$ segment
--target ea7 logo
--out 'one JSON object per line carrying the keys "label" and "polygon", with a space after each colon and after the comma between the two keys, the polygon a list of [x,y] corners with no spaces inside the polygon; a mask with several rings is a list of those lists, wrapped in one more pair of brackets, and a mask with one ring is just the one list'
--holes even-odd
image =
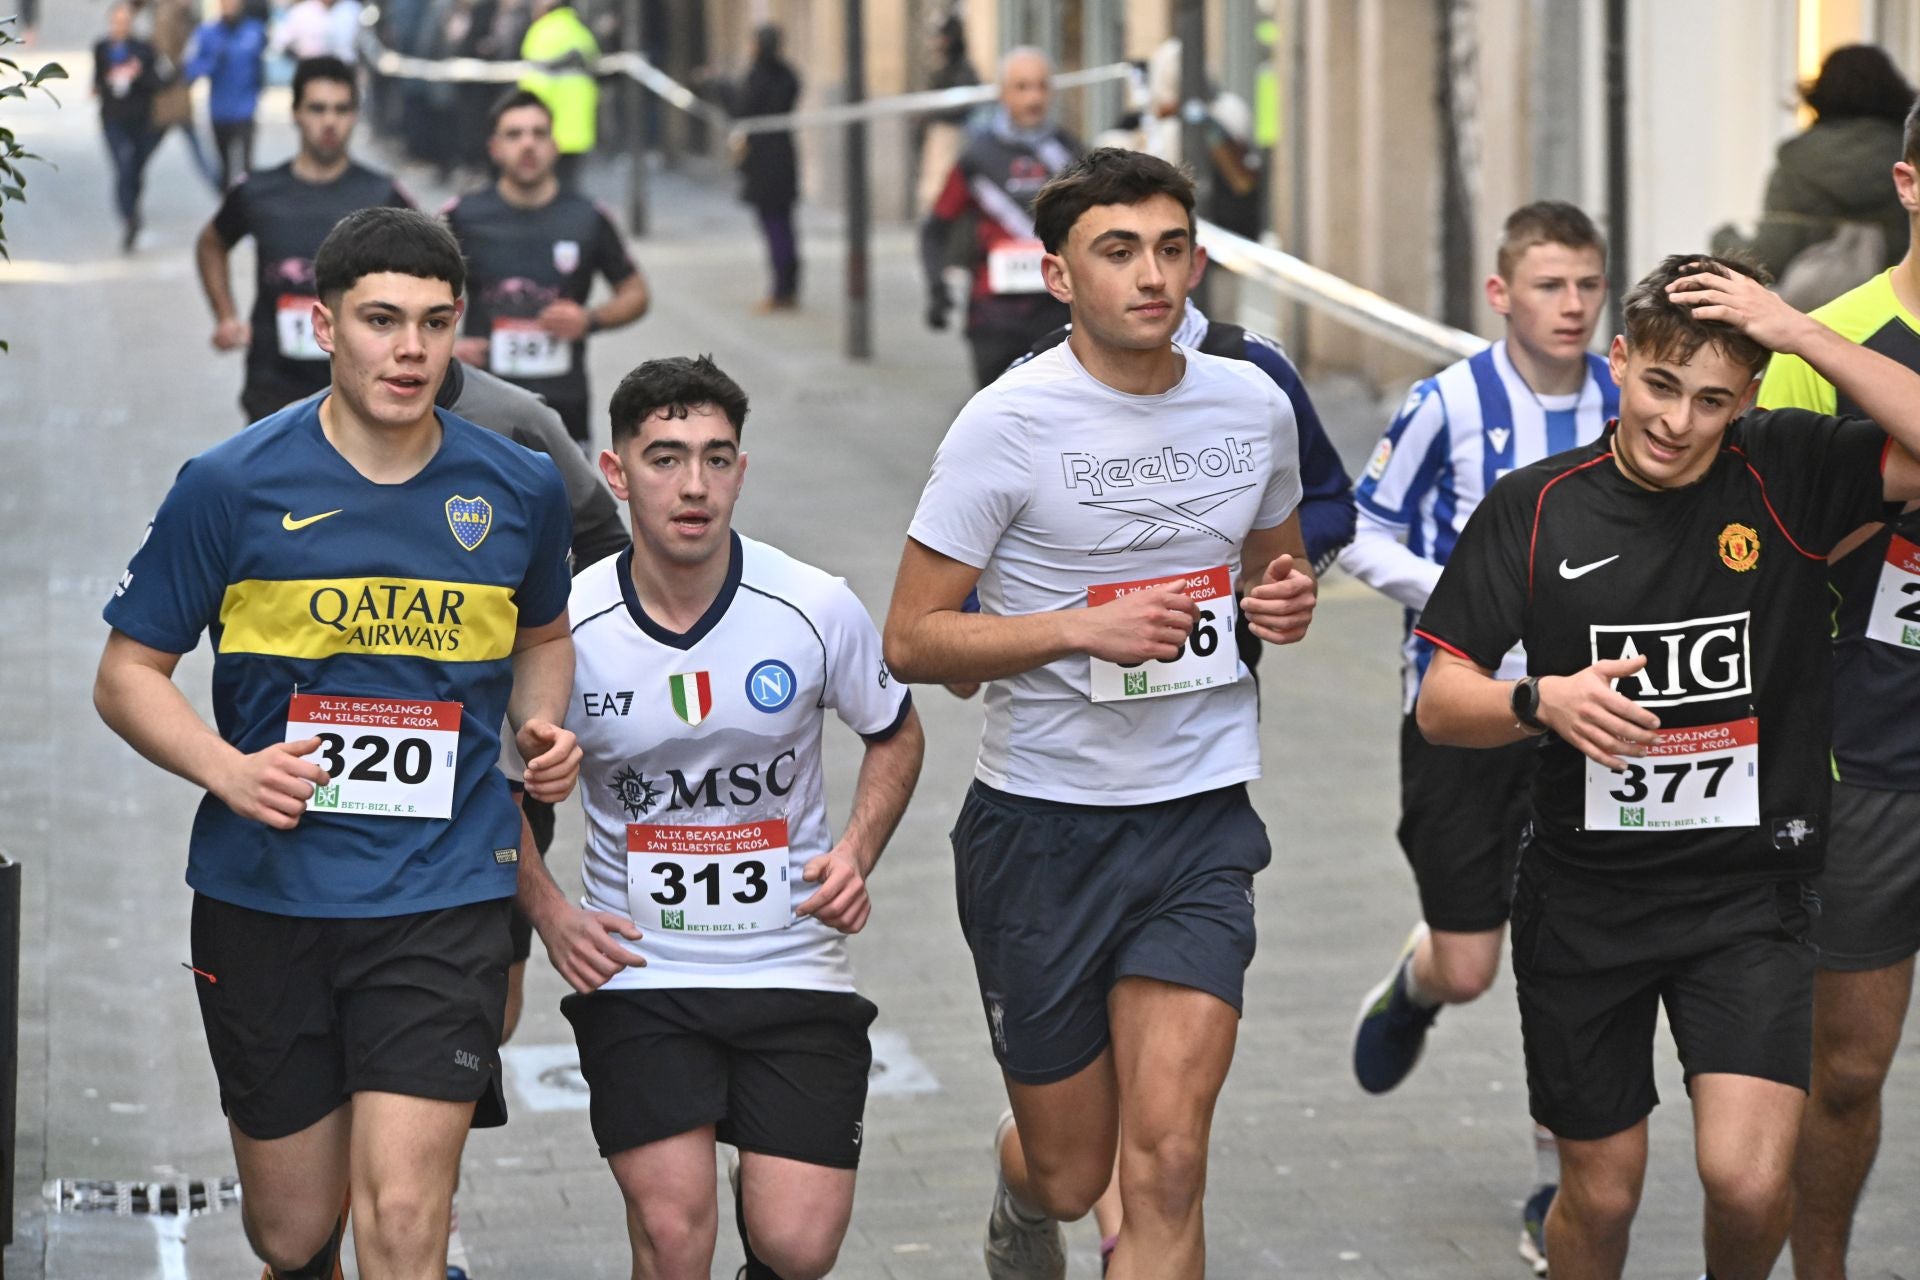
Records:
{"label": "ea7 logo", "polygon": [[1750,613],[1665,623],[1590,627],[1593,661],[1646,656],[1644,669],[1614,681],[1614,689],[1644,706],[1665,706],[1743,696],[1753,692],[1749,635]]}
{"label": "ea7 logo", "polygon": [[625,716],[629,713],[634,695],[633,691],[604,692],[599,693],[588,691],[582,693],[583,709],[588,717],[615,716]]}

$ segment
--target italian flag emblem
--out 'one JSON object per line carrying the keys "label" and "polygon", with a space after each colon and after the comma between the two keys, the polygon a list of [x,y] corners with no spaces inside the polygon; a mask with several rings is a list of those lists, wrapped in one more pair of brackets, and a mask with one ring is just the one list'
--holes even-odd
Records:
{"label": "italian flag emblem", "polygon": [[709,673],[705,671],[672,675],[668,681],[673,708],[677,716],[690,726],[697,726],[707,718],[712,709],[712,697]]}

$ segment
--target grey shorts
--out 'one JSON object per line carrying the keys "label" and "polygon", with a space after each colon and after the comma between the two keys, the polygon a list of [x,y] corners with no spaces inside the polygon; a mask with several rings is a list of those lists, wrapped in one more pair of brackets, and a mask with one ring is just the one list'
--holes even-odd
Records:
{"label": "grey shorts", "polygon": [[1867,971],[1888,967],[1920,952],[1920,793],[1868,789],[1835,782],[1825,868],[1811,883],[1823,904],[1811,934],[1820,951],[1820,968],[1842,971]]}
{"label": "grey shorts", "polygon": [[994,1051],[1006,1075],[1021,1084],[1044,1084],[1067,1078],[1093,1062],[1109,1043],[1107,993],[1121,977],[1145,977],[1204,991],[1240,1010],[1244,973],[1256,949],[1252,876],[1271,860],[1266,831],[1241,784],[1155,804],[1120,806],[1073,805],[1012,795],[975,782],[952,831],[960,921],[972,953]]}

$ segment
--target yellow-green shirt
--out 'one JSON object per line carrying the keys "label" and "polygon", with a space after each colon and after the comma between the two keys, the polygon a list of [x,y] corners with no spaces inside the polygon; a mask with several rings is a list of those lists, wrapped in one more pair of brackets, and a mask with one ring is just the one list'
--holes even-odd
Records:
{"label": "yellow-green shirt", "polygon": [[569,5],[561,5],[535,21],[528,29],[521,48],[521,58],[526,61],[553,65],[576,54],[587,64],[580,69],[553,74],[533,73],[522,78],[520,86],[539,96],[552,113],[554,142],[562,155],[591,152],[595,146],[599,88],[591,67],[602,54],[594,36]]}

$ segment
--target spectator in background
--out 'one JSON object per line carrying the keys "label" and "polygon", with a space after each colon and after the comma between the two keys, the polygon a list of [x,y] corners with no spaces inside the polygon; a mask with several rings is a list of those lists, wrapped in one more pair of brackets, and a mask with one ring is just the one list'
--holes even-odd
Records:
{"label": "spectator in background", "polygon": [[147,37],[156,53],[162,83],[153,100],[149,146],[155,150],[171,131],[178,130],[187,138],[197,168],[216,191],[221,190],[218,172],[194,125],[190,82],[179,74],[186,58],[186,48],[195,31],[195,11],[191,0],[133,0],[136,13],[144,16],[148,24]]}
{"label": "spectator in background", "polygon": [[1879,232],[1883,261],[1866,265],[1855,284],[1899,261],[1908,243],[1908,220],[1895,191],[1890,169],[1902,157],[1902,126],[1915,93],[1882,49],[1872,45],[1850,45],[1831,51],[1814,81],[1801,87],[1801,96],[1816,116],[1812,126],[1779,146],[1776,166],[1769,178],[1756,235],[1747,238],[1731,225],[1716,230],[1711,243],[1716,254],[1743,253],[1784,283],[1793,260],[1810,247],[1830,240],[1847,224],[1864,224]]}
{"label": "spectator in background", "polygon": [[525,76],[519,84],[545,101],[553,117],[553,139],[559,151],[558,176],[563,190],[578,190],[580,170],[595,146],[599,91],[593,68],[602,54],[598,41],[567,0],[534,0],[535,20],[528,28],[519,50],[522,60],[542,64],[546,71]]}
{"label": "spectator in background", "polygon": [[[964,146],[966,127],[973,108],[963,105],[926,115],[919,122],[918,152],[920,164],[916,203],[916,211],[922,218],[931,211]],[[928,88],[939,90],[978,85],[981,80],[968,55],[964,23],[957,13],[949,13],[932,28],[932,66]]]}
{"label": "spectator in background", "polygon": [[264,79],[263,59],[267,40],[264,24],[246,14],[244,0],[221,0],[219,18],[204,23],[194,36],[183,74],[184,85],[204,77],[209,81],[209,110],[218,158],[218,183],[223,192],[252,169],[255,117]]}
{"label": "spectator in background", "polygon": [[[776,130],[747,134],[739,165],[742,199],[756,210],[768,250],[772,276],[769,296],[757,306],[761,312],[796,308],[800,267],[793,215],[798,193],[797,154],[791,130]],[[741,116],[780,114],[793,110],[802,89],[798,74],[782,56],[782,32],[776,25],[766,24],[756,30],[754,60],[735,98],[734,112]]]}
{"label": "spectator in background", "polygon": [[296,61],[331,55],[352,66],[357,58],[357,44],[362,7],[361,0],[298,0],[286,12],[273,34],[269,51],[274,57],[288,52]]}
{"label": "spectator in background", "polygon": [[152,152],[152,110],[154,97],[161,85],[157,53],[151,44],[132,35],[132,8],[125,2],[113,4],[108,11],[108,35],[94,45],[94,95],[100,100],[102,129],[115,170],[115,204],[123,225],[122,250],[132,252],[140,229],[140,203],[145,165]]}

